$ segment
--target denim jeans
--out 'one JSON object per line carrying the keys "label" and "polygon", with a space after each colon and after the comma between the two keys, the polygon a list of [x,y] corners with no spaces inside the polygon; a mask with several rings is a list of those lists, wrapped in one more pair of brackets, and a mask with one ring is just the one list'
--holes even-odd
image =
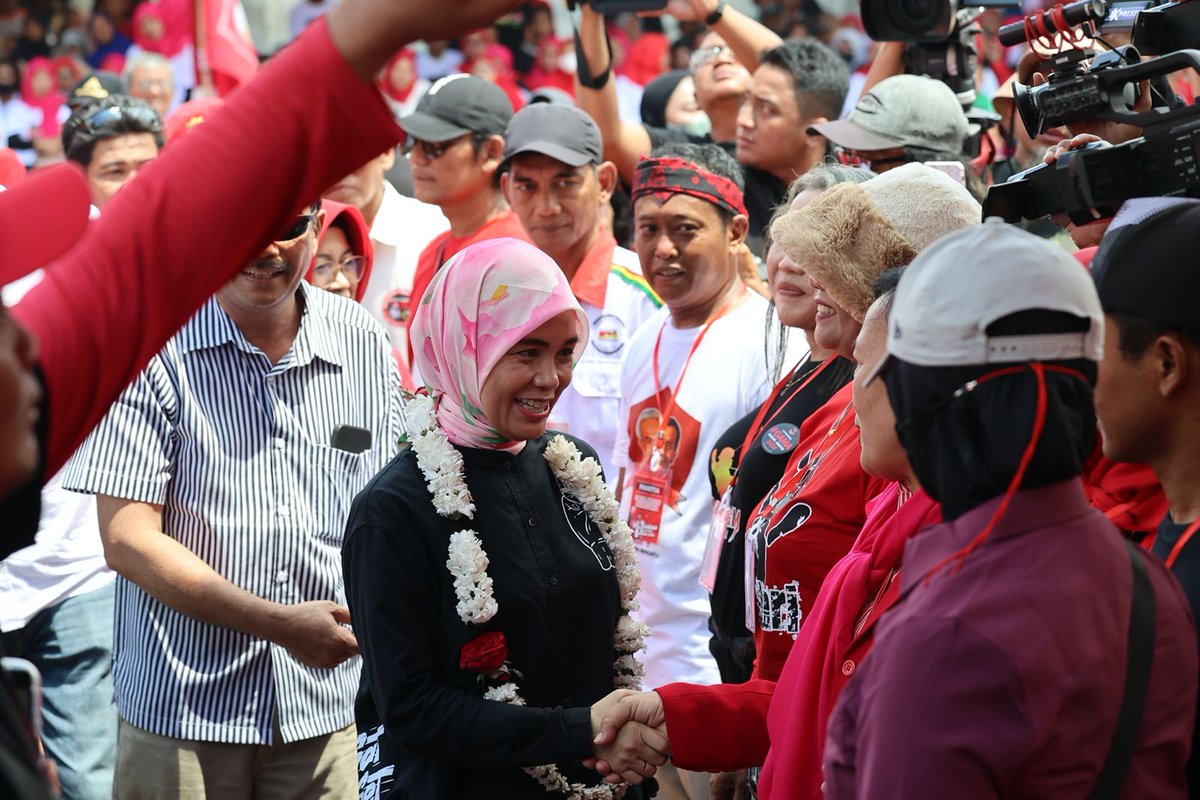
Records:
{"label": "denim jeans", "polygon": [[42,610],[23,628],[0,635],[4,654],[28,659],[40,670],[44,684],[43,738],[48,754],[56,761],[64,800],[107,800],[111,799],[117,735],[117,715],[113,699],[112,661],[114,581],[105,586]]}

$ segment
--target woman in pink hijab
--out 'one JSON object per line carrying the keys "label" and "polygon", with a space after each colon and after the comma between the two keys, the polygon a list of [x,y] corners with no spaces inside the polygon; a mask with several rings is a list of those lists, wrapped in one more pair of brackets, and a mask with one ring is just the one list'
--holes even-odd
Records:
{"label": "woman in pink hijab", "polygon": [[[357,715],[360,773],[379,783],[378,797],[499,797],[516,800],[569,796],[575,783],[604,786],[598,774],[579,763],[596,755],[592,739],[613,687],[628,685],[637,665],[616,656],[637,631],[626,612],[637,588],[632,548],[596,510],[598,465],[592,472],[575,458],[595,456],[588,444],[545,430],[546,421],[588,340],[588,321],[556,263],[532,246],[514,239],[495,239],[464,248],[439,271],[416,311],[412,332],[416,365],[427,384],[428,396],[410,399],[405,410],[408,445],[353,502],[342,554],[347,596],[364,666]],[[628,749],[624,758],[644,775],[654,771]],[[642,797],[634,788],[625,797]]]}

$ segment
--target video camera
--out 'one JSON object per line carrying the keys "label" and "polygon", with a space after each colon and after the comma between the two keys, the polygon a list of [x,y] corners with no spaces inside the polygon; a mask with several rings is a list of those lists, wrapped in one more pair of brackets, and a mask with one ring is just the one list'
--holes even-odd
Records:
{"label": "video camera", "polygon": [[999,30],[1000,43],[1010,46],[1026,41],[1033,43],[1059,35],[1070,41],[1081,41],[1085,36],[1104,43],[1104,35],[1125,34],[1132,42],[1096,55],[1085,49],[1068,50],[1049,57],[1051,71],[1047,82],[1036,87],[1017,82],[1014,86],[1014,103],[1031,137],[1081,118],[1112,119],[1113,114],[1131,113],[1140,96],[1137,79],[1148,78],[1158,107],[1168,109],[1178,106],[1165,74],[1156,66],[1140,70],[1135,68],[1144,54],[1158,55],[1200,44],[1200,3],[1173,2],[1154,5],[1158,0],[1114,3],[1111,7],[1103,0],[1083,0],[1026,17],[1023,21],[1004,26]]}
{"label": "video camera", "polygon": [[[984,204],[984,216],[999,216],[1010,222],[1022,219],[1037,219],[1050,214],[1064,213],[1077,225],[1113,216],[1126,199],[1147,196],[1200,196],[1200,106],[1194,105],[1135,113],[1108,108],[1103,118],[1142,127],[1144,136],[1110,147],[1093,145],[1061,155],[1053,164],[1041,164],[1012,177],[1007,183],[990,186]],[[1183,50],[1125,67],[1114,67],[1107,72],[1120,72],[1124,81],[1160,77],[1183,68],[1200,69],[1200,50]]]}

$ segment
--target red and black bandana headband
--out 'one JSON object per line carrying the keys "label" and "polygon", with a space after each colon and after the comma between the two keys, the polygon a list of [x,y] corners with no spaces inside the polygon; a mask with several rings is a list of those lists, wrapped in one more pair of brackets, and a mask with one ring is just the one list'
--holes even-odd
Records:
{"label": "red and black bandana headband", "polygon": [[676,157],[646,159],[640,162],[635,169],[631,194],[634,203],[642,196],[653,195],[662,203],[673,194],[686,194],[712,203],[732,215],[748,215],[744,202],[743,191],[733,181],[705,170],[693,163]]}

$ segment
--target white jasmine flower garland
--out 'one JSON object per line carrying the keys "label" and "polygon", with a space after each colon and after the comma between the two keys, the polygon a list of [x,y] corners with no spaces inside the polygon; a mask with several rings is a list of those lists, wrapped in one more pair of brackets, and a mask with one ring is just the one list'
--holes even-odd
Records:
{"label": "white jasmine flower garland", "polygon": [[[594,458],[584,458],[576,446],[559,434],[546,447],[544,456],[563,493],[575,497],[598,528],[614,557],[623,613],[614,630],[614,687],[639,690],[644,671],[636,655],[643,649],[648,629],[629,615],[638,608],[636,598],[640,585],[631,531],[620,517],[618,503],[601,478],[599,465]],[[438,426],[433,398],[419,396],[409,400],[404,412],[406,429],[439,516],[451,519],[473,519],[476,508],[465,482],[462,457]],[[447,567],[453,577],[457,612],[464,623],[479,625],[490,621],[498,611],[491,578],[487,575],[488,559],[476,532],[467,528],[450,535]],[[626,784],[592,786],[569,782],[554,764],[525,768],[548,792],[558,791],[571,800],[615,800],[625,794]],[[525,706],[513,681],[485,689],[484,699]]]}

